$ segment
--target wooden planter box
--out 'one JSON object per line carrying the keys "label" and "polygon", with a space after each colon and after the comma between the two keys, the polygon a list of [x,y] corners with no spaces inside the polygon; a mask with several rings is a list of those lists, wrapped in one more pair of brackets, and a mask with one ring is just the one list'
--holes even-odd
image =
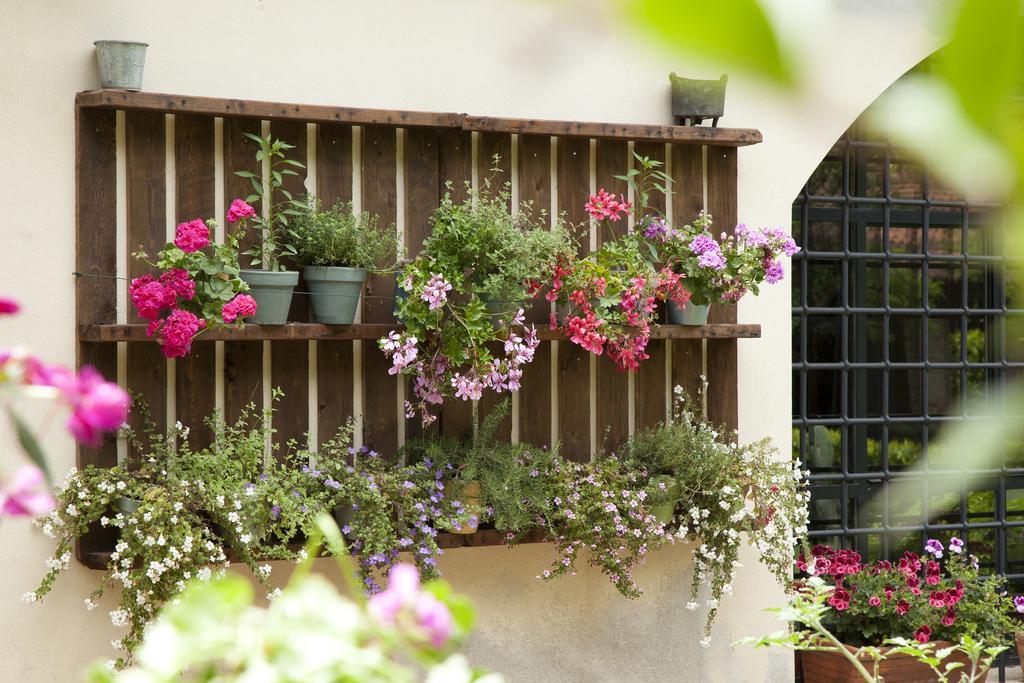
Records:
{"label": "wooden planter box", "polygon": [[[804,683],[863,683],[863,678],[848,659],[838,652],[801,652],[800,656],[803,679]],[[887,683],[930,683],[938,680],[931,668],[906,654],[894,654],[879,664],[878,675]],[[969,672],[970,662],[965,654],[957,652],[946,659],[944,663],[961,662]],[[872,670],[872,659],[863,654],[860,658],[868,672]],[[935,650],[949,647],[952,643],[936,640]],[[855,653],[857,648],[846,646],[851,653]],[[890,648],[883,648],[884,652]]]}

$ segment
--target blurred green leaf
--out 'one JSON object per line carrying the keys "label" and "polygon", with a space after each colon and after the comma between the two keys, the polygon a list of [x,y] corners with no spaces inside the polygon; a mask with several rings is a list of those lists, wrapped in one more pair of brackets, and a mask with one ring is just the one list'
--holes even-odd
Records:
{"label": "blurred green leaf", "polygon": [[32,462],[42,470],[49,482],[50,475],[46,460],[45,455],[35,436],[29,427],[19,415],[12,409],[8,409],[8,413],[15,426],[17,438],[23,450]]}
{"label": "blurred green leaf", "polygon": [[988,131],[995,131],[1002,125],[1012,105],[1011,98],[1021,73],[1021,6],[1019,0],[962,0],[953,17],[950,44],[939,53],[938,70],[955,92],[964,111],[974,123]]}
{"label": "blurred green leaf", "polygon": [[779,86],[792,86],[794,82],[793,74],[774,29],[757,0],[716,0],[709,2],[698,0],[623,0],[620,4],[628,19],[641,29],[673,50],[694,54],[721,63],[724,68],[736,68],[761,77]]}

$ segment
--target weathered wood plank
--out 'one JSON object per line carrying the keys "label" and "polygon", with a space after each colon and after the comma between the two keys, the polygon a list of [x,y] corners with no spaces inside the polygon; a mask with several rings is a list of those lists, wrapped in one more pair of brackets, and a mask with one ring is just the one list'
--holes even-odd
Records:
{"label": "weathered wood plank", "polygon": [[[126,160],[127,244],[129,252],[144,250],[152,259],[166,242],[165,131],[165,116],[159,113],[137,112],[126,112],[125,119]],[[127,385],[136,395],[147,404],[157,430],[162,433],[166,426],[167,394],[167,363],[157,345],[129,345],[127,360]],[[129,257],[128,278],[157,274],[156,270],[137,259]],[[137,431],[144,425],[137,411],[133,411],[129,422]],[[129,313],[129,321],[142,322],[133,309]]]}
{"label": "weathered wood plank", "polygon": [[543,120],[472,116],[465,116],[463,126],[467,130],[524,134],[531,133],[564,137],[673,142],[681,144],[711,144],[725,146],[742,146],[756,144],[762,141],[761,133],[754,129],[740,129],[663,125]]}
{"label": "weathered wood plank", "polygon": [[[559,438],[567,458],[579,461],[588,461],[591,453],[590,424],[590,354],[575,344],[563,342],[558,345],[558,414]],[[579,247],[581,254],[587,252],[589,247],[589,223],[584,207],[589,194],[589,166],[590,142],[587,138],[564,137],[558,139],[557,150],[558,209],[576,229],[580,239]]]}
{"label": "weathered wood plank", "polygon": [[[176,222],[180,223],[198,218],[205,220],[215,216],[215,171],[214,118],[189,115],[175,116],[175,152]],[[196,344],[189,355],[177,360],[175,373],[176,391],[176,414],[179,421],[190,428],[189,439],[191,446],[196,449],[205,447],[212,442],[214,432],[203,422],[215,410],[215,348],[208,344]]]}
{"label": "weathered wood plank", "polygon": [[[318,443],[322,443],[332,438],[354,415],[353,357],[353,344],[349,341],[325,340],[317,342],[317,377]],[[352,156],[352,126],[338,124],[320,124],[317,133],[317,195],[324,206],[330,206],[339,201],[351,201],[353,185]]]}
{"label": "weathered wood plank", "polygon": [[[709,395],[708,410],[710,419],[734,429],[738,427],[738,400],[737,345],[735,340],[717,340],[707,342],[707,362],[709,381]],[[737,222],[737,155],[735,149],[708,148],[707,160],[708,206],[718,231],[732,232]],[[715,323],[736,323],[736,305],[727,306],[717,304],[712,306],[708,321]]]}
{"label": "weathered wood plank", "polygon": [[[364,441],[370,447],[382,452],[393,452],[397,446],[397,409],[398,387],[397,378],[387,373],[390,363],[373,341],[363,343],[363,409]],[[383,224],[394,224],[396,217],[397,196],[396,173],[396,129],[388,126],[367,126],[362,128],[361,167],[362,209],[378,215]],[[384,323],[393,321],[393,296],[395,288],[395,278],[389,275],[371,275],[368,279],[362,312],[362,321],[370,323]]]}

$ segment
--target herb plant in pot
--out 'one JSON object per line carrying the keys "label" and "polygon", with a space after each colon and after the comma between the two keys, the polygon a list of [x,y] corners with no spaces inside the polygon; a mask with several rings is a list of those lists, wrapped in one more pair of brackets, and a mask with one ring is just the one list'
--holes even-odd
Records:
{"label": "herb plant in pot", "polygon": [[[266,167],[264,176],[248,170],[236,171],[235,175],[249,179],[254,191],[244,201],[261,205],[264,211],[251,216],[253,225],[260,238],[242,254],[250,257],[250,265],[263,268],[241,270],[240,276],[249,287],[257,305],[257,310],[251,321],[260,324],[284,324],[287,320],[293,294],[299,278],[299,273],[286,267],[283,259],[293,259],[297,252],[293,242],[292,221],[303,214],[306,206],[284,187],[285,176],[298,176],[296,169],[304,168],[303,164],[287,157],[286,151],[295,147],[280,140],[246,133],[247,137],[258,145],[256,159]],[[234,203],[228,214],[228,221],[233,222]]]}
{"label": "herb plant in pot", "polygon": [[396,255],[396,236],[393,226],[382,226],[378,217],[365,212],[354,214],[350,203],[338,202],[326,210],[315,197],[309,197],[303,212],[294,219],[292,232],[297,261],[304,265],[303,274],[310,292],[312,310],[315,321],[328,324],[349,324],[353,322],[368,271],[380,270],[394,266]]}

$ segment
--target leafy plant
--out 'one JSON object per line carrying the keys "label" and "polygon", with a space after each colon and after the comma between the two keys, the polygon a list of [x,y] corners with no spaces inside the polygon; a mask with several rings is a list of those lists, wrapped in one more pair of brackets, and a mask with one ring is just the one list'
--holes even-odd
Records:
{"label": "leafy plant", "polygon": [[258,212],[252,217],[253,225],[260,234],[261,239],[242,254],[250,257],[250,266],[262,266],[273,273],[287,270],[282,260],[295,257],[297,253],[292,232],[292,221],[303,214],[307,206],[284,187],[286,177],[299,175],[295,169],[306,168],[303,164],[287,157],[287,151],[296,147],[277,139],[245,133],[246,137],[257,144],[256,161],[267,166],[266,176],[249,170],[235,171],[235,175],[249,179],[254,191],[244,199],[250,204],[257,203],[263,207],[263,214]]}
{"label": "leafy plant", "polygon": [[292,232],[296,261],[305,265],[316,266],[360,268],[372,271],[393,268],[396,255],[396,237],[394,226],[386,226],[381,224],[378,216],[365,212],[357,214],[353,212],[351,203],[340,201],[325,209],[316,197],[311,196],[306,199],[303,211],[293,219]]}
{"label": "leafy plant", "polygon": [[[816,652],[838,652],[846,659],[866,683],[882,683],[879,673],[879,665],[891,654],[907,654],[931,668],[939,682],[958,681],[962,683],[974,683],[982,680],[995,658],[1008,648],[1004,646],[987,646],[984,641],[964,634],[955,645],[937,650],[934,643],[902,638],[887,638],[883,644],[892,647],[884,648],[873,644],[855,649],[848,647],[827,626],[826,617],[831,611],[828,601],[833,600],[837,588],[829,585],[819,577],[811,577],[793,593],[786,607],[766,610],[776,613],[780,619],[790,625],[792,629],[758,638],[746,638],[737,644],[751,644],[757,647],[782,646],[793,650]],[[955,653],[965,654],[970,664],[970,671],[963,671],[960,662],[942,663]]]}
{"label": "leafy plant", "polygon": [[467,187],[467,200],[457,204],[447,192],[432,220],[433,230],[420,255],[405,267],[400,285],[409,296],[398,301],[398,317],[406,329],[379,340],[380,349],[393,361],[391,372],[414,376],[413,399],[405,404],[409,418],[419,412],[424,426],[437,419],[431,410],[452,395],[461,400],[478,400],[486,388],[499,393],[518,390],[523,366],[531,361],[539,341],[534,326],[526,326],[523,305],[540,292],[540,283],[554,265],[572,251],[568,231],[559,225],[549,228],[534,216],[529,203],[512,213],[507,189],[493,193],[489,179],[480,193]]}

